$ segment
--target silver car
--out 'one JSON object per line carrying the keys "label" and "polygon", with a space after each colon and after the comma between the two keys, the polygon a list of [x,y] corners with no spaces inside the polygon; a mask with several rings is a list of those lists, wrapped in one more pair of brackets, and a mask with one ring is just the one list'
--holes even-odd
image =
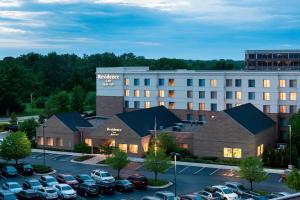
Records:
{"label": "silver car", "polygon": [[47,200],[51,200],[58,199],[58,195],[56,190],[52,187],[45,187],[43,188],[37,190],[37,191],[41,196],[43,199]]}
{"label": "silver car", "polygon": [[4,190],[9,190],[9,191],[14,193],[18,193],[23,190],[19,183],[15,182],[7,182],[3,184],[2,187]]}

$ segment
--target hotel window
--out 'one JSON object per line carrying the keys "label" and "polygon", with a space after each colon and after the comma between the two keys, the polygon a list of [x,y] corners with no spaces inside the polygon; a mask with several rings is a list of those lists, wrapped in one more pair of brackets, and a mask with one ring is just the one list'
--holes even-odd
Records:
{"label": "hotel window", "polygon": [[212,79],[211,81],[210,79],[210,86],[213,87],[217,87],[217,80],[216,79]]}
{"label": "hotel window", "polygon": [[285,105],[279,105],[279,113],[286,113],[287,111],[287,106]]}
{"label": "hotel window", "polygon": [[248,92],[248,100],[255,100],[255,92]]}
{"label": "hotel window", "polygon": [[119,149],[122,151],[127,153],[127,144],[119,144]]}
{"label": "hotel window", "polygon": [[200,122],[205,122],[206,120],[205,115],[199,115],[198,118]]}
{"label": "hotel window", "polygon": [[242,158],[242,150],[239,148],[233,148],[233,158]]}
{"label": "hotel window", "polygon": [[129,89],[128,91],[127,88],[124,92],[126,97],[129,97],[130,95]]}
{"label": "hotel window", "polygon": [[263,92],[263,100],[268,101],[270,100],[270,93],[268,92]]}
{"label": "hotel window", "polygon": [[125,108],[129,108],[129,101],[125,100],[124,102],[124,106]]}
{"label": "hotel window", "polygon": [[169,90],[168,93],[168,97],[170,98],[174,98],[175,94],[175,91],[173,90]]}
{"label": "hotel window", "polygon": [[146,97],[150,97],[150,90],[145,90],[144,93],[145,98]]}
{"label": "hotel window", "polygon": [[129,152],[135,154],[139,153],[138,152],[138,145],[134,144],[130,144],[129,147]]}
{"label": "hotel window", "polygon": [[286,81],[284,80],[279,80],[279,87],[281,88],[285,88],[286,86]]}
{"label": "hotel window", "polygon": [[235,94],[235,99],[237,100],[241,100],[242,98],[242,92],[238,91],[236,91]]}
{"label": "hotel window", "polygon": [[47,137],[47,145],[49,146],[53,146],[54,144],[53,138],[51,137]]}
{"label": "hotel window", "polygon": [[204,99],[205,97],[205,91],[199,91],[199,99]]}
{"label": "hotel window", "polygon": [[174,87],[175,85],[175,80],[173,79],[169,79],[168,81],[168,85]]}
{"label": "hotel window", "polygon": [[235,87],[241,87],[242,85],[242,80],[240,79],[236,79],[235,82]]}
{"label": "hotel window", "polygon": [[263,105],[263,112],[266,113],[270,113],[270,105]]}
{"label": "hotel window", "polygon": [[163,79],[159,79],[158,83],[159,81],[159,86],[164,86],[165,80]]}
{"label": "hotel window", "polygon": [[159,104],[161,106],[165,106],[165,102],[164,101],[160,101]]}
{"label": "hotel window", "polygon": [[169,102],[169,109],[175,109],[175,102]]}
{"label": "hotel window", "polygon": [[144,79],[144,86],[150,86],[150,79]]}
{"label": "hotel window", "polygon": [[189,121],[192,121],[193,119],[192,114],[187,114],[187,118],[185,118]]}
{"label": "hotel window", "polygon": [[179,144],[179,148],[186,149],[188,149],[188,144]]}
{"label": "hotel window", "polygon": [[290,113],[296,113],[297,111],[297,106],[295,105],[290,105],[289,108]]}
{"label": "hotel window", "polygon": [[232,158],[233,155],[232,148],[224,148],[224,157],[227,158]]}
{"label": "hotel window", "polygon": [[150,102],[148,101],[147,100],[144,104],[144,108],[150,108]]}
{"label": "hotel window", "polygon": [[205,87],[205,79],[199,79],[199,87]]}
{"label": "hotel window", "polygon": [[193,86],[193,79],[187,79],[187,86]]}
{"label": "hotel window", "polygon": [[38,145],[44,145],[44,138],[40,136],[39,137],[38,135],[37,140]]}
{"label": "hotel window", "polygon": [[226,81],[226,87],[232,87],[232,79],[226,79],[225,83]]}
{"label": "hotel window", "polygon": [[199,103],[199,110],[201,111],[205,111],[205,103]]}
{"label": "hotel window", "polygon": [[297,87],[297,80],[289,80],[289,86],[290,88],[294,88]]}
{"label": "hotel window", "polygon": [[286,100],[286,93],[284,92],[280,92],[279,95],[279,99],[282,100]]}
{"label": "hotel window", "polygon": [[139,97],[140,95],[139,90],[134,90],[134,95],[135,97]]}
{"label": "hotel window", "polygon": [[232,99],[232,92],[230,91],[226,91],[226,99]]}
{"label": "hotel window", "polygon": [[211,104],[211,111],[216,112],[217,110],[217,104]]}
{"label": "hotel window", "polygon": [[125,86],[128,86],[129,84],[129,79],[127,78],[125,78],[124,81]]}
{"label": "hotel window", "polygon": [[165,95],[165,91],[163,90],[159,90],[159,97],[164,97]]}
{"label": "hotel window", "polygon": [[89,145],[87,146],[92,146],[92,139],[90,138],[85,138],[84,143],[85,141],[85,144]]}
{"label": "hotel window", "polygon": [[56,146],[58,146],[62,147],[63,145],[63,139],[61,138],[56,138]]}
{"label": "hotel window", "polygon": [[139,86],[139,79],[134,79],[134,86]]}
{"label": "hotel window", "polygon": [[261,156],[263,154],[264,150],[264,145],[262,144],[258,146],[257,147],[257,156]]}
{"label": "hotel window", "polygon": [[211,99],[217,99],[217,92],[215,91],[211,91],[210,95],[211,93],[210,97],[211,95]]}
{"label": "hotel window", "polygon": [[269,88],[270,86],[270,80],[263,80],[263,87],[265,88]]}
{"label": "hotel window", "polygon": [[138,101],[134,101],[134,107],[135,109],[140,108],[140,102]]}
{"label": "hotel window", "polygon": [[255,87],[255,80],[248,80],[248,87]]}
{"label": "hotel window", "polygon": [[150,145],[146,142],[143,142],[142,147],[143,145],[143,150],[144,152],[148,152],[149,146]]}
{"label": "hotel window", "polygon": [[232,104],[226,104],[226,109],[228,109],[232,108]]}
{"label": "hotel window", "polygon": [[187,98],[193,98],[193,91],[189,90],[188,92],[187,90]]}
{"label": "hotel window", "polygon": [[189,110],[193,110],[193,103],[192,102],[188,102],[187,105],[187,109]]}
{"label": "hotel window", "polygon": [[292,101],[296,101],[297,99],[297,93],[295,92],[291,92],[290,95],[290,100]]}

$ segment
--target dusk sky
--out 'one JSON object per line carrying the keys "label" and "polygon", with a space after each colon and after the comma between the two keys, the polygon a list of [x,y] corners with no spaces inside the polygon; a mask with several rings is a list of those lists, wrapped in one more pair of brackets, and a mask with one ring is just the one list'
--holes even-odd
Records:
{"label": "dusk sky", "polygon": [[0,58],[7,56],[15,56],[31,52],[46,53],[55,51],[59,53],[75,53],[79,55],[109,52],[120,54],[129,52],[149,58],[158,58],[162,57],[209,60],[222,58],[229,59],[243,59],[245,49],[300,49],[300,0],[294,0],[159,0],[0,0]]}

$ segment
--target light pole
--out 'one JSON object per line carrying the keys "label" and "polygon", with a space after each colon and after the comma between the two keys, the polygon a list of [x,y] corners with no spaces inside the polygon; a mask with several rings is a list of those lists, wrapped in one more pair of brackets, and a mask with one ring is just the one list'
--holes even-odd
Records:
{"label": "light pole", "polygon": [[290,150],[289,154],[290,152],[289,164],[288,168],[290,168],[291,170],[292,166],[292,138],[291,125],[288,125],[289,131],[289,142],[290,144],[289,147],[290,145],[289,152]]}
{"label": "light pole", "polygon": [[42,129],[43,127],[43,163],[44,167],[46,164],[45,155],[46,157],[45,152],[45,129],[47,126],[43,124]]}
{"label": "light pole", "polygon": [[180,156],[180,154],[175,152],[173,152],[172,151],[171,156],[174,157],[174,194],[176,199],[177,195],[177,169],[176,171],[177,163],[177,156]]}

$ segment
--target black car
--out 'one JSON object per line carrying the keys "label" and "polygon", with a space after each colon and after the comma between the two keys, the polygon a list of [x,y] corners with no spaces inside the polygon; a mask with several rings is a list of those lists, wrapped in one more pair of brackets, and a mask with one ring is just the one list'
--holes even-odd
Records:
{"label": "black car", "polygon": [[87,174],[80,174],[76,176],[75,175],[75,179],[80,183],[84,183],[88,182],[95,183],[95,180],[91,178],[92,177]]}
{"label": "black car", "polygon": [[123,180],[119,180],[115,181],[115,189],[121,192],[127,192],[132,191],[134,190],[134,186],[129,180],[125,179]]}
{"label": "black car", "polygon": [[9,176],[17,176],[18,174],[17,169],[13,166],[5,166],[2,170],[2,174],[8,177]]}
{"label": "black car", "polygon": [[30,179],[32,180],[28,180],[24,181],[23,186],[23,188],[24,190],[29,189],[38,190],[44,187],[42,185],[37,179]]}
{"label": "black car", "polygon": [[18,200],[42,200],[41,196],[37,191],[29,189],[30,190],[22,190],[21,192],[17,193],[17,196]]}
{"label": "black car", "polygon": [[88,196],[97,196],[98,194],[98,187],[95,183],[87,182],[86,183],[82,183],[78,186],[77,190],[77,194],[80,195],[87,197]]}
{"label": "black car", "polygon": [[20,174],[25,175],[33,175],[34,170],[33,169],[32,165],[30,164],[22,163],[20,163],[16,165],[17,170]]}
{"label": "black car", "polygon": [[115,190],[114,188],[115,186],[113,182],[109,181],[100,181],[98,182],[97,183],[97,184],[99,191],[100,194],[113,194]]}
{"label": "black car", "polygon": [[0,200],[17,200],[17,198],[15,194],[7,190],[0,190]]}

